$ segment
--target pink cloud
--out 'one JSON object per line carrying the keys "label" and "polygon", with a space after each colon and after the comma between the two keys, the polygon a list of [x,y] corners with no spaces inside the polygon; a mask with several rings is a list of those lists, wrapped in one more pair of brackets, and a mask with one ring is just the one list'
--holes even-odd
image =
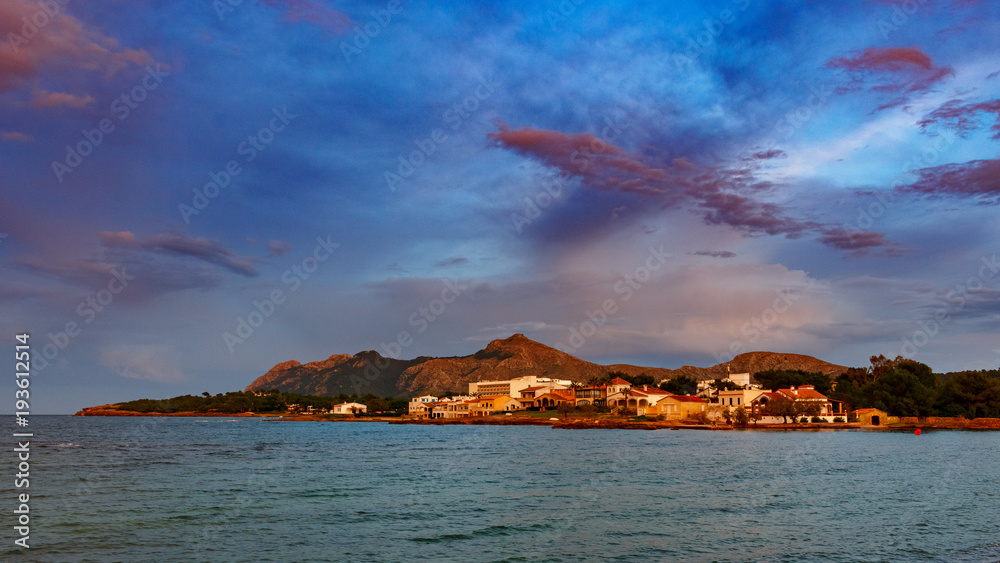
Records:
{"label": "pink cloud", "polygon": [[331,33],[342,35],[348,32],[351,27],[350,17],[346,14],[329,8],[318,2],[311,0],[261,0],[261,3],[277,10],[285,12],[285,19],[290,23],[306,22],[318,26]]}
{"label": "pink cloud", "polygon": [[930,197],[942,197],[946,196],[974,198],[988,204],[1000,204],[1000,159],[992,159],[950,164],[917,170],[918,180],[911,185],[897,188],[898,193],[914,193]]}
{"label": "pink cloud", "polygon": [[266,245],[270,252],[270,256],[282,256],[292,249],[292,245],[285,241],[279,240],[272,240]]}
{"label": "pink cloud", "polygon": [[863,89],[868,83],[870,91],[892,93],[900,96],[877,109],[880,110],[899,105],[907,100],[902,94],[925,92],[955,72],[949,67],[935,65],[930,57],[918,47],[870,47],[861,51],[856,51],[847,57],[834,57],[826,63],[827,68],[844,70],[850,76],[850,85],[838,89],[839,93]]}
{"label": "pink cloud", "polygon": [[970,104],[965,104],[959,98],[947,102],[926,116],[919,123],[923,131],[930,125],[940,123],[947,128],[962,134],[980,128],[980,123],[976,118],[979,113],[991,113],[996,115],[997,121],[991,128],[995,132],[992,138],[1000,140],[1000,100],[994,100],[986,102]]}
{"label": "pink cloud", "polygon": [[121,47],[117,40],[85,27],[83,23],[68,13],[60,12],[45,19],[46,23],[42,27],[26,26],[25,21],[29,21],[41,11],[39,4],[31,0],[4,0],[0,5],[0,37],[4,38],[0,46],[0,93],[18,90],[35,85],[44,73],[59,73],[63,82],[74,72],[82,71],[93,72],[102,71],[108,76],[113,76],[127,66],[153,64],[154,60],[147,51]]}
{"label": "pink cloud", "polygon": [[830,68],[843,68],[851,71],[864,70],[874,70],[879,71],[883,70],[896,72],[910,69],[915,66],[928,70],[934,67],[931,58],[916,47],[889,48],[869,47],[852,58],[838,57],[832,59],[826,64]]}
{"label": "pink cloud", "polygon": [[44,90],[35,90],[32,94],[31,106],[41,108],[60,106],[65,106],[79,108],[90,104],[95,101],[93,97],[89,96],[76,96],[71,94],[55,92],[51,92]]}
{"label": "pink cloud", "polygon": [[6,131],[4,132],[0,132],[0,137],[3,141],[14,142],[20,142],[25,143],[33,141],[33,136],[20,132]]}
{"label": "pink cloud", "polygon": [[[673,158],[669,164],[652,161],[641,155],[635,155],[590,134],[571,134],[528,127],[513,129],[500,121],[499,131],[487,135],[494,145],[514,151],[580,179],[582,183],[594,189],[638,194],[658,198],[661,209],[688,203],[700,210],[706,224],[730,226],[748,236],[767,235],[783,235],[789,238],[798,238],[810,233],[822,235],[820,241],[835,248],[847,250],[887,245],[883,236],[851,237],[837,236],[830,226],[794,218],[778,205],[755,200],[751,196],[771,186],[765,182],[757,182],[754,164],[739,168],[728,168],[699,166],[686,159]],[[781,151],[766,151],[754,156],[759,160],[782,156]]]}

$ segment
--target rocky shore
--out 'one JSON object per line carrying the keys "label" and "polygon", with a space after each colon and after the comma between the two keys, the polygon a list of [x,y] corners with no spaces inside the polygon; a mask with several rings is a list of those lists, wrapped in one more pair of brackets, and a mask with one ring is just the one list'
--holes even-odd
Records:
{"label": "rocky shore", "polygon": [[411,419],[392,417],[331,418],[325,415],[293,414],[226,413],[210,412],[145,413],[116,409],[112,404],[81,409],[75,416],[147,417],[152,416],[189,417],[266,418],[270,421],[279,422],[319,421],[326,422],[385,422],[404,425],[487,425],[510,426],[547,426],[558,429],[628,429],[647,430],[670,429],[790,431],[863,430],[1000,430],[1000,418],[981,418],[973,419],[941,417],[902,417],[898,423],[881,426],[865,426],[855,423],[759,424],[742,427],[726,424],[699,424],[674,421],[636,420],[607,417],[581,418],[549,418],[518,416],[496,416],[448,419]]}

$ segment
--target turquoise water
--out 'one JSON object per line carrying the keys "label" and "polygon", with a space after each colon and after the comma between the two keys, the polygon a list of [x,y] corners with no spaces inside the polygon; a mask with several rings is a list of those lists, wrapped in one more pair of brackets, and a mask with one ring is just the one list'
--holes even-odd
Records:
{"label": "turquoise water", "polygon": [[[927,432],[923,434],[876,432],[752,432],[557,430],[543,427],[461,426],[430,427],[363,423],[268,422],[257,419],[230,419],[33,417],[30,551],[12,549],[14,532],[5,533],[5,558],[14,561],[864,561],[1000,562],[1000,433]],[[13,527],[11,483],[0,507]],[[8,452],[7,470],[13,475],[14,455]]]}

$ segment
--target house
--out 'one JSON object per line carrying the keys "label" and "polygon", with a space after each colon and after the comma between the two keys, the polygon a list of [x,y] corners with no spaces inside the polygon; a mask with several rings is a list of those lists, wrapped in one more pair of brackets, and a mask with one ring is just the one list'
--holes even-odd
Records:
{"label": "house", "polygon": [[554,408],[567,403],[571,405],[575,404],[575,398],[573,393],[567,390],[554,390],[536,397],[533,401],[531,406],[544,410]]}
{"label": "house", "polygon": [[655,388],[651,388],[645,386],[640,388],[634,388],[629,391],[629,397],[626,404],[628,408],[632,408],[636,409],[637,414],[642,415],[645,408],[652,405],[665,398],[674,394]]}
{"label": "house", "polygon": [[887,412],[873,408],[864,408],[862,409],[858,409],[851,412],[852,416],[857,418],[860,423],[864,426],[883,426],[889,423],[889,417]]}
{"label": "house", "polygon": [[342,415],[363,413],[367,413],[367,407],[366,405],[354,402],[350,402],[333,405],[333,414],[338,414]]}
{"label": "house", "polygon": [[459,398],[459,399],[452,401],[447,404],[447,411],[444,418],[463,418],[471,415],[470,408],[477,400],[470,398]]}
{"label": "house", "polygon": [[[815,390],[813,385],[803,385],[802,386],[762,393],[752,400],[750,404],[751,411],[760,412],[768,402],[778,399],[791,400],[797,403],[814,404],[818,406],[818,414],[808,416],[817,416],[825,422],[832,422],[837,418],[842,418],[846,416],[843,410],[843,402],[830,399]],[[784,417],[763,417],[762,421],[768,423],[776,423],[785,421]]]}
{"label": "house", "polygon": [[409,415],[421,418],[428,417],[432,411],[434,402],[438,400],[436,396],[424,395],[426,396],[413,397],[409,402],[407,411]]}
{"label": "house", "polygon": [[606,404],[607,390],[607,385],[593,385],[595,386],[577,387],[575,390],[575,403],[577,406],[590,405],[602,406]]}
{"label": "house", "polygon": [[746,407],[751,405],[752,401],[764,393],[764,390],[750,388],[727,391],[719,391],[717,397],[718,404],[726,408],[737,407]]}
{"label": "house", "polygon": [[487,416],[497,412],[509,412],[521,409],[520,401],[505,395],[492,395],[490,396],[477,398],[469,402],[469,410],[470,416]]}
{"label": "house", "polygon": [[792,387],[788,389],[778,389],[778,393],[793,401],[811,404],[815,404],[819,406],[819,416],[843,415],[843,412],[834,412],[833,403],[824,395],[816,391],[814,385],[803,385],[798,387]]}
{"label": "house", "polygon": [[640,415],[653,416],[662,416],[669,420],[680,420],[689,418],[701,412],[705,412],[708,406],[708,402],[704,399],[699,397],[680,395],[667,394],[666,396],[660,396],[656,402],[637,411]]}
{"label": "house", "polygon": [[607,406],[625,406],[631,390],[632,386],[629,382],[617,376],[607,384],[607,393],[605,398]]}

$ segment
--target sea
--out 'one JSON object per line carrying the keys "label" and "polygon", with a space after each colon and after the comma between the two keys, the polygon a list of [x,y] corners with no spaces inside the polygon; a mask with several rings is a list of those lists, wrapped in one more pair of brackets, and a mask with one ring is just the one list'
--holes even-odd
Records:
{"label": "sea", "polygon": [[[254,418],[121,418],[37,416],[31,418],[29,488],[15,489],[16,441],[4,437],[7,481],[1,501],[4,561],[61,562],[322,562],[577,562],[581,561],[1000,562],[1000,432],[924,431],[814,431],[566,430],[528,426],[425,426],[372,423],[277,422]],[[19,494],[29,493],[29,548],[16,547]],[[0,417],[14,433],[13,417]]]}

